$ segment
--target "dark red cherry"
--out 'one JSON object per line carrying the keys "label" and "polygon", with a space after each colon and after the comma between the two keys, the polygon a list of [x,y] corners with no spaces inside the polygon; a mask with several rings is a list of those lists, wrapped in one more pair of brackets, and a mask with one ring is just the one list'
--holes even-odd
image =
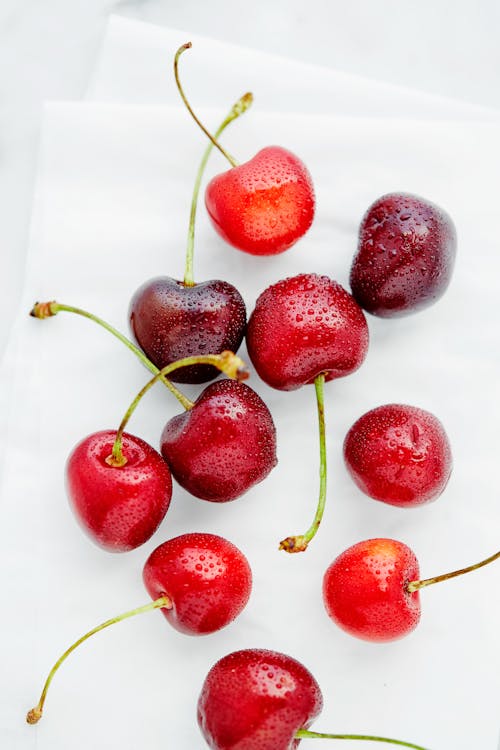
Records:
{"label": "dark red cherry", "polygon": [[192,408],[173,418],[166,424],[161,437],[161,451],[178,483],[196,497],[215,502],[225,502],[235,499],[266,477],[276,464],[276,431],[270,412],[258,394],[243,383],[232,380],[221,380],[206,387]]}
{"label": "dark red cherry", "polygon": [[[218,280],[205,281],[190,286],[169,277],[157,277],[143,284],[135,293],[131,301],[129,312],[131,329],[138,344],[152,362],[160,369],[173,362],[185,357],[211,353],[218,354],[225,350],[237,351],[244,336],[246,321],[246,311],[244,301],[236,288],[227,282]],[[209,381],[219,374],[217,369],[209,365],[196,365],[179,369],[169,376],[174,382],[197,383]]]}
{"label": "dark red cherry", "polygon": [[283,390],[292,390],[314,382],[317,376],[324,372],[326,381],[345,376],[355,371],[363,362],[368,346],[368,329],[363,312],[351,296],[336,282],[327,277],[314,274],[303,274],[277,282],[265,290],[259,297],[249,320],[246,337],[249,355],[260,377],[272,387]]}
{"label": "dark red cherry", "polygon": [[252,255],[274,255],[285,251],[307,232],[313,220],[315,208],[314,188],[310,175],[302,161],[292,153],[278,146],[269,146],[258,152],[252,159],[213,178],[206,188],[205,201],[209,216],[217,232],[231,245]]}
{"label": "dark red cherry", "polygon": [[452,468],[451,448],[442,424],[434,415],[422,409],[408,405],[388,404],[371,410],[358,419],[348,432],[344,442],[344,458],[348,471],[359,488],[374,499],[402,507],[417,506],[436,499],[446,487]]}
{"label": "dark red cherry", "polygon": [[249,649],[232,653],[224,657],[213,666],[204,682],[198,702],[198,721],[202,734],[212,750],[291,750],[297,747],[300,740],[294,737],[297,731],[308,727],[321,711],[323,703],[320,688],[313,676],[305,667],[293,658],[277,652],[261,649]]}
{"label": "dark red cherry", "polygon": [[157,529],[169,507],[172,491],[172,483],[169,469],[162,457],[146,441],[127,433],[123,434],[122,451],[127,463],[121,467],[109,462],[117,432],[109,430],[90,434],[74,448],[69,457],[66,468],[66,484],[71,506],[82,527],[97,544],[109,551],[121,552],[133,549],[147,541]]}
{"label": "dark red cherry", "polygon": [[144,584],[153,600],[166,595],[171,602],[171,607],[161,609],[169,623],[176,629],[186,634],[201,635],[214,632],[224,627],[234,620],[246,606],[252,587],[252,573],[247,559],[235,545],[220,536],[203,533],[189,533],[169,540],[155,549],[146,562],[143,571]]}
{"label": "dark red cherry", "polygon": [[398,639],[410,633],[417,625],[420,619],[419,591],[409,592],[406,587],[408,583],[420,579],[418,562],[412,550],[402,543],[391,539],[371,539],[354,545],[346,550],[328,567],[323,580],[323,599],[326,610],[331,619],[345,631],[361,639],[380,642]]}
{"label": "dark red cherry", "polygon": [[450,281],[454,265],[456,250],[456,232],[452,220],[444,210],[425,199],[409,194],[395,193],[382,196],[372,204],[363,218],[360,226],[358,249],[351,268],[350,281],[353,296],[362,308],[373,314],[383,317],[401,316],[424,308],[433,303],[443,295]]}

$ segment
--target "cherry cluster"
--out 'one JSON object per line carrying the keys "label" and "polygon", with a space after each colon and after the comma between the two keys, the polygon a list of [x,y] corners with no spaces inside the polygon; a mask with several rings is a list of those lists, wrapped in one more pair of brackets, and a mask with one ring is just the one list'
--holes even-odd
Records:
{"label": "cherry cluster", "polygon": [[[315,198],[311,175],[298,157],[279,146],[267,147],[241,166],[218,142],[226,127],[249,108],[253,96],[245,93],[212,136],[193,113],[179,80],[178,63],[188,43],[175,54],[174,71],[179,92],[191,114],[210,140],[195,180],[183,281],[162,276],[144,282],[133,295],[128,313],[135,344],[91,312],[55,302],[37,303],[30,314],[41,319],[67,311],[92,319],[122,341],[153,374],[130,405],[117,431],[104,430],[86,437],[72,451],[66,466],[67,492],[76,517],[91,539],[109,552],[124,552],[139,547],[155,533],[170,506],[173,479],[196,498],[220,504],[235,500],[267,477],[276,463],[276,432],[271,413],[259,395],[243,382],[249,373],[236,353],[244,337],[253,367],[264,382],[283,392],[314,384],[319,422],[320,483],[318,504],[308,530],[281,540],[280,549],[292,554],[305,551],[319,528],[325,506],[327,470],[325,435],[324,384],[358,370],[368,353],[369,333],[364,311],[385,318],[410,314],[437,301],[450,283],[456,250],[456,235],[452,220],[441,208],[418,196],[397,193],[383,196],[370,207],[361,221],[358,250],[351,265],[351,294],[329,277],[310,272],[283,279],[262,291],[248,320],[239,290],[222,279],[194,282],[193,261],[196,210],[202,178],[212,147],[220,149],[232,167],[209,182],[204,201],[214,228],[226,242],[249,254],[266,256],[285,252],[307,232],[314,218]],[[216,750],[291,750],[304,738],[364,739],[424,750],[413,743],[378,736],[316,733],[308,729],[323,707],[320,687],[306,668],[289,656],[260,648],[230,653],[215,664],[205,680],[198,703],[198,722],[208,745]],[[74,643],[57,661],[46,680],[38,705],[27,714],[28,723],[36,723],[42,716],[47,690],[58,667],[77,646],[98,631],[135,614],[159,608],[171,626],[188,635],[213,633],[231,623],[246,606],[252,587],[251,567],[242,552],[223,537],[196,531],[168,540],[156,548],[144,564],[143,580],[152,602],[102,623]],[[407,404],[386,404],[361,415],[345,437],[343,458],[356,485],[373,499],[399,507],[413,507],[435,500],[445,489],[452,467],[451,447],[441,422],[429,412]],[[399,540],[369,538],[342,552],[327,569],[323,582],[324,606],[334,622],[354,636],[373,641],[387,641],[402,637],[416,627],[420,617],[419,589],[497,560],[499,553],[465,569],[421,580],[415,554]],[[124,429],[143,396],[160,380],[184,408],[167,422],[160,436],[160,452]],[[193,403],[173,383],[209,383]],[[212,382],[222,371],[228,378]]]}

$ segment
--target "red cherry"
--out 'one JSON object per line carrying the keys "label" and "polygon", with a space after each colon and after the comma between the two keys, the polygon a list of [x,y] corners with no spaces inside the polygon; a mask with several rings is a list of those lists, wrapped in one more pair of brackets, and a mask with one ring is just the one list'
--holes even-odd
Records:
{"label": "red cherry", "polygon": [[321,712],[323,704],[322,695],[318,684],[310,672],[301,664],[291,657],[281,653],[262,649],[249,649],[232,653],[219,660],[211,669],[204,682],[198,702],[198,723],[205,739],[212,750],[295,750],[302,739],[339,739],[381,742],[421,750],[425,749],[413,743],[373,735],[320,733],[306,729]]}
{"label": "red cherry", "polygon": [[117,432],[109,430],[90,434],[74,448],[69,457],[66,468],[67,489],[71,505],[83,528],[98,545],[109,551],[120,552],[134,549],[149,539],[159,526],[169,507],[172,491],[172,484],[170,472],[164,460],[151,446],[141,439],[124,432],[122,449],[126,462],[124,466],[118,466],[107,460],[111,456]]}
{"label": "red cherry", "polygon": [[353,296],[364,309],[373,314],[383,317],[401,316],[425,308],[440,298],[448,287],[453,269],[456,251],[456,231],[452,221],[445,211],[427,200],[414,195],[394,193],[382,196],[370,206],[361,222],[358,249],[351,268],[350,281]]}
{"label": "red cherry", "polygon": [[363,362],[368,346],[368,329],[363,312],[349,294],[336,282],[327,277],[314,274],[303,274],[277,282],[265,290],[259,297],[248,322],[247,337],[248,353],[260,377],[272,387],[283,390],[292,390],[313,382],[323,372],[326,381],[345,376],[355,371]]}
{"label": "red cherry", "polygon": [[344,442],[344,457],[347,468],[358,487],[372,498],[401,507],[417,506],[435,500],[443,491],[448,481],[452,467],[451,451],[448,439],[441,422],[430,413],[422,409],[407,405],[389,404],[371,410],[358,419],[348,432]]}
{"label": "red cherry", "polygon": [[260,649],[249,649],[232,653],[224,657],[213,666],[204,683],[198,703],[198,723],[209,746],[214,750],[288,750],[298,746],[300,740],[294,737],[298,729],[307,728],[320,712],[323,704],[321,692],[316,680],[304,666],[294,659],[281,653]]}
{"label": "red cherry", "polygon": [[420,607],[419,592],[422,588],[475,571],[499,559],[500,550],[479,562],[457,570],[419,581],[419,567],[415,554],[404,543],[391,539],[379,538],[359,542],[341,553],[328,568],[323,578],[323,599],[326,610],[331,619],[347,632],[361,639],[376,642],[392,641],[408,634],[416,627],[420,619]]}
{"label": "red cherry", "polygon": [[[235,287],[224,281],[212,280],[190,285],[168,277],[158,277],[145,282],[135,293],[131,301],[129,312],[131,329],[138,344],[155,366],[160,369],[181,358],[212,353],[216,354],[226,350],[237,352],[243,338],[246,324],[246,311],[244,301]],[[216,368],[208,365],[195,365],[180,369],[169,375],[172,381],[186,383],[199,383],[209,381],[218,375]]]}
{"label": "red cherry", "polygon": [[171,625],[183,633],[197,635],[211,633],[224,627],[234,620],[244,608],[249,598],[252,585],[251,569],[244,555],[234,544],[219,536],[203,533],[190,533],[171,539],[155,549],[146,562],[143,572],[144,583],[153,600],[165,595],[171,600],[172,606],[161,610]]}
{"label": "red cherry", "polygon": [[191,408],[170,420],[164,428],[161,439],[161,451],[178,483],[196,497],[215,502],[225,502],[235,499],[266,477],[277,462],[276,453],[276,431],[270,412],[260,397],[250,388],[242,383],[232,380],[222,380],[207,386]]}
{"label": "red cherry", "polygon": [[143,571],[144,584],[154,601],[107,620],[87,633],[70,646],[57,661],[51,670],[43,688],[38,704],[28,712],[26,719],[29,724],[36,724],[42,716],[48,689],[55,674],[60,666],[79,645],[101,630],[136,615],[160,608],[172,626],[183,633],[191,635],[203,635],[223,628],[235,619],[245,607],[251,593],[252,581],[251,569],[243,553],[234,545],[225,539],[214,534],[190,533],[169,540],[155,549],[146,562]]}
{"label": "red cherry", "polygon": [[343,630],[361,639],[379,642],[395,640],[408,634],[416,627],[420,618],[420,604],[418,591],[410,593],[406,587],[409,582],[419,580],[419,567],[415,555],[405,544],[391,539],[371,539],[354,545],[346,550],[328,567],[323,580],[323,599],[327,613]]}
{"label": "red cherry", "polygon": [[213,178],[206,188],[205,201],[209,216],[217,232],[231,245],[252,255],[274,255],[285,251],[307,232],[312,223],[315,209],[315,198],[312,180],[303,162],[292,153],[278,146],[269,146],[258,152],[252,159]]}

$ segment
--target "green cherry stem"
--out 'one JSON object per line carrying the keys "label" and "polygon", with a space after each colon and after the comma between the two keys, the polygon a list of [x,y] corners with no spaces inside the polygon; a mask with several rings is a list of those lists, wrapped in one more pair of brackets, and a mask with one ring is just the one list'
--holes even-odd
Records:
{"label": "green cherry stem", "polygon": [[168,596],[164,595],[154,601],[135,609],[126,612],[118,616],[114,617],[95,627],[80,638],[68,648],[56,662],[50,671],[43,688],[38,704],[27,713],[26,720],[29,724],[34,724],[38,722],[42,716],[44,704],[49,687],[55,674],[61,665],[66,659],[79,645],[98,632],[114,624],[136,615],[160,608],[171,609],[172,603]]}
{"label": "green cherry stem", "polygon": [[201,129],[210,140],[214,146],[216,146],[226,159],[228,160],[232,167],[237,167],[238,163],[218,142],[210,132],[208,131],[197,117],[191,107],[186,97],[179,79],[178,68],[178,62],[180,57],[183,52],[192,47],[192,42],[187,42],[180,47],[175,54],[174,63],[174,73],[177,87],[181,97],[185,105],[192,117]]}
{"label": "green cherry stem", "polygon": [[313,732],[301,729],[296,732],[295,738],[300,739],[330,739],[353,740],[363,740],[375,742],[379,742],[401,746],[401,747],[412,748],[415,750],[425,750],[427,749],[415,744],[395,739],[377,736],[349,734],[334,734]]}
{"label": "green cherry stem", "polygon": [[325,374],[319,374],[314,381],[316,396],[318,416],[320,459],[320,482],[319,497],[315,515],[312,524],[304,534],[292,536],[286,538],[280,542],[279,549],[290,553],[301,552],[306,550],[309,543],[318,531],[324,512],[326,496],[327,482],[326,443],[325,421],[324,398],[324,392]]}
{"label": "green cherry stem", "polygon": [[422,580],[407,582],[406,589],[408,593],[412,593],[424,587],[450,579],[476,570],[500,558],[500,550],[489,557],[477,563],[455,571],[430,578]]}
{"label": "green cherry stem", "polygon": [[232,379],[243,380],[248,377],[245,363],[236,355],[229,351],[225,351],[220,354],[211,354],[186,357],[164,367],[140,390],[128,408],[121,422],[117,432],[111,455],[105,460],[109,465],[117,467],[123,466],[128,462],[122,451],[122,438],[126,425],[142,398],[158,380],[167,376],[172,372],[183,367],[202,364],[212,365]]}
{"label": "green cherry stem", "polygon": [[[211,141],[206,148],[199,166],[195,182],[191,204],[187,244],[186,261],[184,279],[184,286],[194,286],[193,267],[194,238],[195,232],[195,223],[198,199],[201,182],[207,162],[215,144]],[[226,117],[220,125],[215,134],[214,138],[217,139],[229,124],[236,119],[250,107],[253,101],[253,96],[249,91],[235,103]]]}
{"label": "green cherry stem", "polygon": [[[129,350],[133,352],[140,361],[155,375],[161,371],[147,358],[141,350],[115,328],[100,318],[82,309],[75,307],[58,303],[54,301],[49,302],[36,302],[30,312],[30,316],[40,319],[51,317],[62,311],[77,314],[93,321],[108,331],[123,343]],[[162,377],[163,382],[186,410],[191,409],[194,404],[166,378]]]}

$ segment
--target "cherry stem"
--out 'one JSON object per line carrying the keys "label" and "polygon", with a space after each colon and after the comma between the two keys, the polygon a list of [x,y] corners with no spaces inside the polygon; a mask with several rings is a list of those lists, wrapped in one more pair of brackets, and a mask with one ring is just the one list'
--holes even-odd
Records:
{"label": "cherry stem", "polygon": [[[115,328],[100,318],[82,309],[75,307],[57,303],[56,301],[48,302],[36,302],[29,315],[41,319],[54,316],[60,311],[71,312],[89,319],[93,321],[108,331],[123,343],[153,374],[157,375],[160,371],[144,354],[141,350]],[[162,377],[163,382],[186,410],[190,409],[195,405],[166,378]]]}
{"label": "cherry stem", "polygon": [[415,744],[395,739],[377,736],[349,734],[335,734],[312,732],[308,730],[301,729],[296,732],[295,738],[302,739],[313,739],[317,738],[322,739],[362,740],[391,744],[414,749],[415,750],[427,750],[424,748]]}
{"label": "cherry stem", "polygon": [[447,580],[478,569],[500,558],[500,550],[489,557],[477,563],[461,569],[434,577],[422,580],[412,581],[407,584],[406,587],[407,592],[412,593],[427,586]]}
{"label": "cherry stem", "polygon": [[229,351],[225,351],[220,354],[213,354],[193,356],[184,358],[165,366],[139,391],[127,410],[121,422],[117,432],[111,455],[105,460],[110,465],[116,467],[124,466],[128,461],[122,452],[122,438],[126,425],[142,398],[158,380],[176,370],[188,366],[205,364],[214,366],[229,377],[238,380],[244,380],[249,376],[245,363],[236,355]]}
{"label": "cherry stem", "polygon": [[[214,146],[213,142],[210,142],[207,147],[203,155],[196,177],[191,204],[187,244],[186,261],[184,279],[184,286],[194,286],[193,267],[194,238],[195,232],[195,223],[198,199],[201,182],[207,162]],[[217,139],[231,122],[236,119],[250,107],[253,101],[253,96],[250,92],[246,92],[234,105],[224,120],[220,125],[215,134],[214,138]]]}
{"label": "cherry stem", "polygon": [[184,104],[195,121],[201,129],[210,140],[214,146],[216,146],[226,159],[228,160],[232,167],[237,167],[238,163],[219,143],[212,134],[208,131],[197,117],[191,107],[186,97],[179,79],[178,70],[178,62],[181,55],[184,51],[191,48],[193,43],[187,42],[177,50],[174,60],[174,73],[177,87]]}
{"label": "cherry stem", "polygon": [[45,682],[38,704],[27,713],[26,720],[29,724],[34,724],[38,722],[42,716],[47,692],[54,676],[60,666],[66,659],[78,646],[96,633],[108,627],[109,626],[136,615],[160,608],[171,609],[173,605],[169,597],[164,595],[154,601],[135,609],[129,611],[106,621],[88,632],[80,638],[67,649],[57,661],[52,668]]}
{"label": "cherry stem", "polygon": [[325,374],[319,374],[314,381],[315,387],[318,416],[320,459],[320,482],[319,497],[315,515],[312,523],[308,530],[302,535],[289,536],[280,542],[279,549],[290,553],[301,552],[306,550],[309,543],[318,531],[323,515],[325,506],[327,483],[326,440],[325,425],[324,392]]}

